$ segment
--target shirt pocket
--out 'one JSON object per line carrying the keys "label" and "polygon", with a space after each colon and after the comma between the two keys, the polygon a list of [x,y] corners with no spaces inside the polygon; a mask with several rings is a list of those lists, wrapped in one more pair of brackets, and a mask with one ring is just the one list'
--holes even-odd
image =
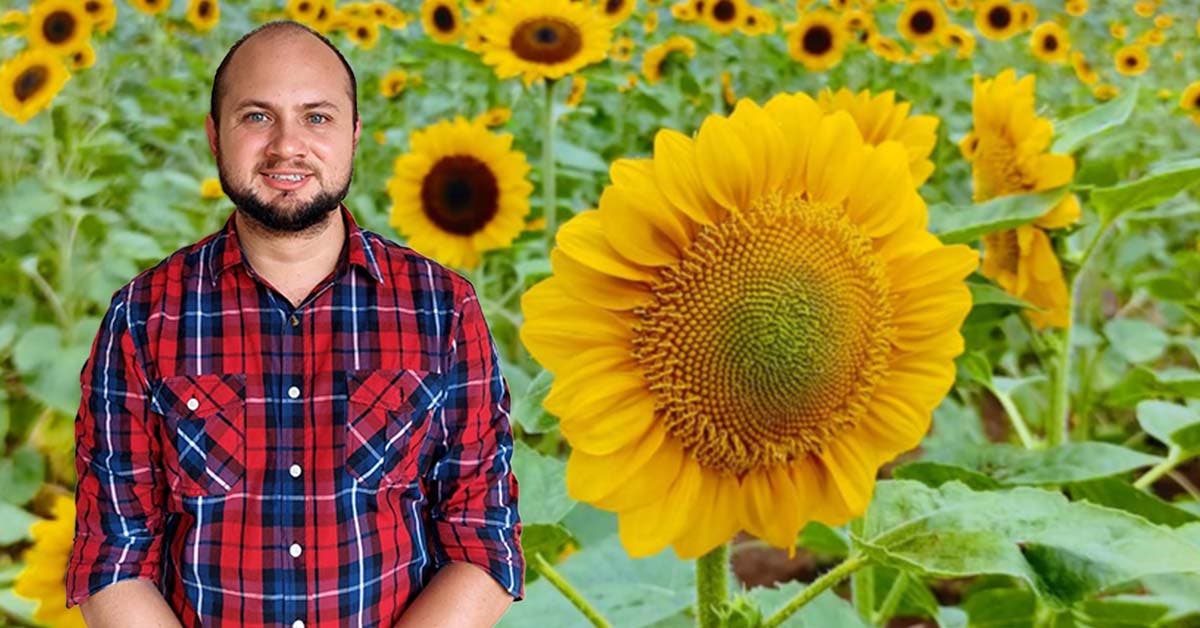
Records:
{"label": "shirt pocket", "polygon": [[440,373],[415,369],[396,370],[361,370],[347,373],[347,389],[348,395],[344,453],[345,469],[359,484],[368,488],[409,484],[419,477],[421,451],[435,407],[440,403],[443,392]]}
{"label": "shirt pocket", "polygon": [[156,397],[164,416],[167,446],[164,450],[164,463],[172,480],[172,490],[186,496],[207,496],[227,494],[245,476],[245,374],[203,374],[165,377],[161,382]]}

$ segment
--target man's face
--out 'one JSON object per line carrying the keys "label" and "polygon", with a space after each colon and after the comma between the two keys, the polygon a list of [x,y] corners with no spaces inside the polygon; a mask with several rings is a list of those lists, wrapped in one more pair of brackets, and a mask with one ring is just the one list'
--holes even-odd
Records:
{"label": "man's face", "polygon": [[354,123],[348,76],[334,53],[310,34],[284,33],[264,33],[242,44],[227,67],[220,106],[220,130],[209,117],[206,124],[210,147],[216,157],[222,186],[236,206],[270,230],[283,233],[299,232],[323,222],[346,196],[352,175],[354,152],[362,127]]}

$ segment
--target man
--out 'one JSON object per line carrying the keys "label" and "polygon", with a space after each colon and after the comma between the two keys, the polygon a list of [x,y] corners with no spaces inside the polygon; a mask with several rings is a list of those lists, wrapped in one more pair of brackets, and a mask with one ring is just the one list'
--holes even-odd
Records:
{"label": "man", "polygon": [[352,176],[353,154],[360,135],[353,71],[330,42],[301,25],[278,21],[250,33],[232,48],[217,71],[206,131],[224,189],[237,208],[221,231],[177,252],[115,293],[81,375],[83,397],[76,423],[78,475],[76,537],[66,576],[68,606],[79,604],[89,626],[491,626],[524,591],[507,388],[475,293],[467,281],[412,251],[359,228],[342,204]]}

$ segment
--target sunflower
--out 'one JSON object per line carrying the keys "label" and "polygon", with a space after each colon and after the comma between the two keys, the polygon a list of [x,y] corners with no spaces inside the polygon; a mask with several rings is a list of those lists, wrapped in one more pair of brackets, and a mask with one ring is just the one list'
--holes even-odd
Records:
{"label": "sunflower", "polygon": [[13,590],[18,596],[38,602],[33,618],[44,625],[60,628],[85,628],[85,623],[79,607],[66,608],[66,592],[64,579],[74,538],[75,510],[74,500],[70,496],[56,495],[52,508],[52,518],[35,522],[30,529],[35,543],[23,555],[24,569],[18,574]]}
{"label": "sunflower", "polygon": [[1028,2],[1021,2],[1013,5],[1020,31],[1024,31],[1030,28],[1036,23],[1038,16],[1038,11],[1036,6]]}
{"label": "sunflower", "polygon": [[285,6],[284,11],[288,18],[306,25],[312,26],[316,21],[318,13],[320,9],[326,7],[326,0],[288,0]]}
{"label": "sunflower", "polygon": [[1156,11],[1156,2],[1153,0],[1140,0],[1135,3],[1133,9],[1138,16],[1146,18],[1152,17]]}
{"label": "sunflower", "polygon": [[408,74],[405,70],[397,69],[389,72],[380,79],[380,94],[386,98],[392,98],[402,93],[408,83]]}
{"label": "sunflower", "polygon": [[1120,91],[1115,85],[1104,83],[1106,84],[1099,84],[1092,87],[1093,96],[1098,100],[1103,101],[1107,101],[1112,99],[1119,95]]}
{"label": "sunflower", "polygon": [[1149,59],[1147,51],[1143,46],[1136,44],[1131,44],[1120,48],[1114,55],[1114,64],[1118,73],[1127,76],[1136,76],[1145,72],[1149,67]]}
{"label": "sunflower", "polygon": [[972,57],[976,47],[976,41],[974,36],[965,28],[957,24],[951,24],[943,32],[939,42],[943,47],[952,48],[956,51],[956,59],[968,59]]}
{"label": "sunflower", "polygon": [[632,13],[636,8],[636,0],[597,0],[595,6],[595,10],[614,26],[624,22]]}
{"label": "sunflower", "polygon": [[707,0],[704,5],[703,18],[704,23],[713,31],[721,35],[728,35],[738,28],[741,24],[750,7],[745,0]]}
{"label": "sunflower", "polygon": [[68,52],[66,56],[68,66],[71,71],[77,71],[93,67],[96,61],[96,53],[90,42],[83,42],[80,46]]}
{"label": "sunflower", "polygon": [[1074,17],[1079,17],[1085,15],[1089,8],[1089,0],[1067,0],[1065,7],[1065,11],[1070,15]]}
{"label": "sunflower", "polygon": [[876,31],[877,27],[872,13],[858,9],[854,9],[842,13],[840,17],[841,27],[848,33],[863,33]]}
{"label": "sunflower", "polygon": [[1098,74],[1082,52],[1076,50],[1071,52],[1070,56],[1073,69],[1079,81],[1085,85],[1093,85],[1100,79]]}
{"label": "sunflower", "polygon": [[587,5],[566,0],[500,0],[493,12],[480,17],[480,27],[486,37],[482,55],[483,61],[493,67],[498,77],[507,78],[520,75],[527,86],[538,79],[557,79],[604,59],[611,41],[612,27]]}
{"label": "sunflower", "polygon": [[[994,79],[982,80],[976,75],[974,85],[972,144],[969,158],[973,167],[974,198],[978,202],[1009,195],[1045,190],[1069,184],[1074,177],[1075,163],[1071,155],[1047,153],[1054,132],[1050,121],[1035,114],[1035,79],[1031,74],[1017,81],[1015,70],[1007,69]],[[1080,219],[1080,205],[1074,194],[1069,196],[1031,224],[987,234],[983,239],[985,253],[982,272],[1010,293],[1041,309],[1026,313],[1038,328],[1068,326],[1070,322],[1067,288],[1059,263],[1046,230],[1066,227]]]}
{"label": "sunflower", "polygon": [[360,18],[353,18],[345,29],[347,36],[355,45],[364,50],[372,50],[377,44],[380,37],[380,32],[379,23],[369,17],[364,17]]}
{"label": "sunflower", "polygon": [[1145,46],[1154,47],[1161,45],[1165,42],[1165,34],[1163,30],[1155,28],[1147,31],[1140,35],[1137,41]]}
{"label": "sunflower", "polygon": [[760,8],[750,6],[746,11],[739,27],[739,31],[748,36],[757,36],[775,33],[778,25],[774,17],[768,12]]}
{"label": "sunflower", "polygon": [[975,12],[975,26],[980,35],[989,40],[1000,41],[1006,40],[1018,34],[1021,28],[1014,8],[1010,0],[980,0]]}
{"label": "sunflower", "polygon": [[1163,14],[1155,17],[1153,23],[1156,29],[1160,29],[1162,30],[1169,29],[1174,23],[1175,19],[1172,15]]}
{"label": "sunflower", "polygon": [[157,15],[169,9],[171,5],[171,0],[129,0],[129,4],[134,7],[138,11],[148,15]]}
{"label": "sunflower", "polygon": [[676,35],[670,37],[664,42],[648,49],[644,52],[641,67],[642,74],[650,84],[658,83],[664,73],[665,65],[671,57],[672,53],[678,53],[689,59],[695,56],[697,46],[693,40],[685,36]]}
{"label": "sunflower", "polygon": [[1037,26],[1033,31],[1030,41],[1030,47],[1035,57],[1044,62],[1053,63],[1062,63],[1067,61],[1070,49],[1069,35],[1059,24],[1052,22],[1046,22]]}
{"label": "sunflower", "polygon": [[894,91],[888,90],[876,95],[865,89],[856,94],[843,87],[835,92],[827,88],[819,93],[817,101],[823,112],[845,111],[851,115],[867,145],[877,146],[889,141],[899,142],[906,149],[911,177],[918,188],[927,180],[934,170],[934,163],[929,159],[937,142],[938,117],[929,115],[910,116],[911,102],[896,102]]}
{"label": "sunflower", "polygon": [[894,39],[882,35],[878,35],[870,38],[867,43],[871,51],[879,57],[892,63],[903,63],[906,57],[904,48]]}
{"label": "sunflower", "polygon": [[391,30],[401,30],[405,28],[410,20],[409,16],[399,9],[386,2],[380,1],[372,2],[371,8],[376,20]]}
{"label": "sunflower", "polygon": [[473,14],[477,14],[485,12],[492,6],[492,0],[466,0],[465,3],[469,11]]}
{"label": "sunflower", "polygon": [[722,71],[720,78],[722,93],[722,97],[725,103],[730,107],[735,106],[737,99],[733,84],[733,79],[732,74],[728,71]]}
{"label": "sunflower", "polygon": [[880,465],[917,445],[929,425],[930,415],[955,380],[954,358],[964,347],[958,329],[972,303],[963,279],[978,265],[977,253],[962,245],[946,247],[926,231],[926,208],[908,174],[907,154],[898,142],[867,146],[847,112],[825,113],[805,94],[781,94],[762,107],[743,98],[729,117],[711,115],[694,138],[666,129],[656,135],[652,159],[616,160],[597,210],[580,213],[562,226],[550,256],[553,274],[523,295],[522,342],[555,379],[544,406],[559,418],[561,432],[572,448],[565,476],[571,496],[617,514],[620,540],[632,557],[650,556],[670,544],[681,559],[699,557],[744,530],[778,547],[791,547],[807,520],[840,525],[864,512]]}
{"label": "sunflower", "polygon": [[643,28],[643,33],[647,35],[653,34],[657,30],[659,23],[659,15],[657,11],[651,10],[645,17],[642,24]]}
{"label": "sunflower", "polygon": [[700,14],[695,8],[693,4],[690,0],[683,0],[670,6],[670,12],[672,16],[676,21],[685,22],[691,22],[700,18]]}
{"label": "sunflower", "polygon": [[523,153],[511,149],[513,135],[491,133],[484,126],[459,117],[452,121],[444,120],[411,135],[411,151],[396,160],[392,177],[386,186],[393,202],[389,224],[406,237],[410,247],[447,265],[469,268],[477,266],[481,252],[506,247],[524,228],[532,185],[526,178],[529,166]]}
{"label": "sunflower", "polygon": [[114,0],[85,0],[83,6],[91,20],[94,31],[105,33],[109,31],[115,24],[117,16],[117,9]]}
{"label": "sunflower", "polygon": [[609,55],[614,61],[623,62],[627,62],[632,59],[635,43],[630,37],[620,37],[613,42]]}
{"label": "sunflower", "polygon": [[6,27],[11,26],[20,29],[24,28],[28,21],[28,15],[23,11],[15,9],[9,9],[0,13],[0,27]]}
{"label": "sunflower", "polygon": [[42,48],[34,48],[21,53],[0,66],[0,111],[22,124],[47,107],[69,78],[69,74],[59,56],[50,50]]}
{"label": "sunflower", "polygon": [[421,10],[421,20],[424,31],[432,39],[441,43],[454,43],[463,35],[464,25],[457,0],[424,0]]}
{"label": "sunflower", "polygon": [[223,189],[219,179],[215,177],[208,177],[203,180],[200,187],[200,195],[202,199],[217,199],[224,196]]}
{"label": "sunflower", "polygon": [[1119,40],[1124,40],[1128,34],[1128,30],[1126,25],[1120,22],[1112,22],[1109,26],[1110,37]]}
{"label": "sunflower", "polygon": [[1179,102],[1181,108],[1188,113],[1200,111],[1200,79],[1188,85],[1182,92]]}
{"label": "sunflower", "polygon": [[26,33],[31,48],[45,48],[59,54],[66,54],[90,39],[93,26],[91,18],[80,3],[74,0],[41,0],[31,6]]}
{"label": "sunflower", "polygon": [[926,48],[936,45],[941,33],[949,22],[938,0],[909,0],[900,14],[897,23],[897,30],[904,39]]}
{"label": "sunflower", "polygon": [[198,32],[207,32],[216,26],[220,18],[220,6],[218,0],[190,0],[187,12],[187,20]]}
{"label": "sunflower", "polygon": [[587,82],[585,77],[578,75],[572,77],[570,92],[565,100],[565,104],[570,107],[576,107],[581,103],[586,91]]}
{"label": "sunflower", "polygon": [[507,123],[511,119],[512,111],[509,107],[496,107],[488,110],[473,119],[473,124],[480,124],[488,128],[493,128]]}
{"label": "sunflower", "polygon": [[839,17],[831,11],[820,9],[803,14],[796,23],[791,26],[787,34],[788,51],[791,57],[803,64],[809,71],[822,71],[837,65],[841,60],[849,35],[842,27]]}

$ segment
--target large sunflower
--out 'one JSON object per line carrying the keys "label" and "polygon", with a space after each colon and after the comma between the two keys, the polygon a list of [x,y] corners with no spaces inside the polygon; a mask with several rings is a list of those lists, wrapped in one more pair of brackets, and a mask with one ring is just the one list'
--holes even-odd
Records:
{"label": "large sunflower", "polygon": [[453,121],[445,120],[412,134],[411,151],[395,160],[393,177],[388,181],[388,190],[393,202],[389,223],[406,237],[412,248],[453,267],[475,267],[482,251],[506,247],[524,228],[532,185],[526,178],[529,166],[523,153],[511,149],[513,135],[491,133],[480,123],[472,123],[460,117]]}
{"label": "large sunflower", "polygon": [[424,30],[429,37],[441,43],[452,43],[456,41],[463,35],[464,29],[463,21],[457,0],[425,0],[422,5],[421,14],[421,19]]}
{"label": "large sunflower", "polygon": [[810,71],[823,71],[836,65],[841,61],[844,50],[850,36],[844,28],[839,17],[831,11],[820,9],[803,14],[795,24],[791,25],[787,33],[787,42],[789,55],[801,63]]}
{"label": "large sunflower", "polygon": [[73,0],[40,0],[31,6],[27,30],[27,37],[31,48],[46,48],[58,54],[66,54],[89,40],[91,36],[93,25],[91,18],[81,3]]}
{"label": "large sunflower", "polygon": [[927,180],[934,170],[934,164],[929,158],[936,145],[939,118],[929,115],[909,116],[911,103],[904,102],[896,103],[894,91],[889,90],[874,96],[868,89],[855,94],[844,87],[835,92],[827,88],[818,95],[818,102],[825,113],[841,110],[847,111],[855,121],[865,142],[875,147],[889,140],[899,141],[908,153],[910,171],[915,185],[919,186]]}
{"label": "large sunflower", "polygon": [[897,23],[897,29],[903,38],[920,46],[928,48],[936,46],[941,34],[950,23],[938,0],[909,0],[900,14]]}
{"label": "large sunflower", "polygon": [[[1008,195],[1045,190],[1065,185],[1073,181],[1075,161],[1070,155],[1047,153],[1054,132],[1050,121],[1035,114],[1035,79],[1031,74],[1017,81],[1015,71],[1007,69],[993,79],[985,80],[975,77],[973,106],[974,128],[970,135],[972,147],[963,154],[973,165],[974,198],[977,202]],[[1027,312],[1037,327],[1066,327],[1070,323],[1067,289],[1060,265],[1045,230],[1067,227],[1080,219],[1080,205],[1074,194],[1069,196],[1031,224],[985,235],[982,272],[1006,290],[1041,309]]]}
{"label": "large sunflower", "polygon": [[491,13],[479,17],[481,30],[486,40],[482,46],[482,60],[493,67],[500,79],[521,75],[527,85],[539,79],[557,79],[604,59],[610,44],[613,26],[589,5],[568,0],[501,0]]}
{"label": "large sunflower", "polygon": [[33,616],[35,620],[57,628],[85,628],[85,623],[78,607],[66,609],[66,593],[64,577],[68,564],[74,536],[75,520],[75,507],[73,498],[59,494],[55,499],[52,509],[52,518],[34,523],[30,529],[35,543],[22,555],[25,566],[17,577],[13,590],[18,596],[39,602]]}
{"label": "large sunflower", "polygon": [[572,447],[565,478],[572,497],[618,513],[620,539],[631,556],[647,556],[671,544],[681,558],[699,557],[743,529],[779,547],[790,547],[807,520],[839,525],[864,512],[880,465],[917,444],[929,425],[930,413],[954,382],[954,358],[964,347],[958,328],[972,304],[962,279],[978,265],[975,252],[964,246],[945,247],[925,230],[926,208],[909,175],[907,151],[897,142],[868,146],[850,115],[840,110],[826,115],[810,96],[778,95],[763,107],[743,98],[729,117],[712,115],[694,138],[666,129],[657,134],[651,159],[617,160],[597,210],[581,213],[561,227],[551,258],[553,274],[524,295],[522,341],[555,378],[544,406],[559,418],[561,431]]}
{"label": "large sunflower", "polygon": [[69,78],[69,74],[59,56],[50,50],[42,48],[34,48],[18,55],[0,66],[0,111],[23,124],[43,109],[47,107]]}
{"label": "large sunflower", "polygon": [[975,26],[980,35],[989,40],[1001,41],[1006,40],[1019,33],[1021,28],[1017,11],[1010,0],[980,0],[975,9]]}

